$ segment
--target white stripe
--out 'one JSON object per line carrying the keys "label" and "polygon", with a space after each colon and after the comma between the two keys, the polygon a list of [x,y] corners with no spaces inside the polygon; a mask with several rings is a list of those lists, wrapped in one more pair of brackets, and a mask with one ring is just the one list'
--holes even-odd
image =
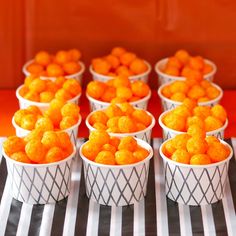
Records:
{"label": "white stripe", "polygon": [[134,218],[133,231],[133,235],[142,236],[146,235],[145,234],[145,210],[144,205],[145,207],[144,199],[138,203],[134,204]]}
{"label": "white stripe", "polygon": [[159,154],[159,147],[161,142],[160,139],[155,138],[153,139],[154,155],[154,163],[155,179],[155,183],[156,203],[156,208],[157,228],[157,235],[169,235],[168,223],[167,210],[167,204],[166,200],[164,176],[163,165],[161,158]]}
{"label": "white stripe", "polygon": [[24,203],[23,203],[22,207],[19,221],[16,235],[19,236],[27,236],[28,234],[31,218],[32,211],[33,205],[28,204]]}
{"label": "white stripe", "polygon": [[215,224],[214,221],[212,209],[211,205],[202,205],[201,208],[202,217],[204,233],[205,236],[215,236],[216,234]]}
{"label": "white stripe", "polygon": [[191,236],[192,234],[192,227],[191,223],[190,210],[189,206],[181,204],[178,204],[179,214],[180,228],[181,236]]}
{"label": "white stripe", "polygon": [[[73,166],[71,180],[71,184],[70,195],[69,193],[67,204],[65,218],[63,231],[63,235],[67,236],[68,235],[74,235],[75,231],[75,227],[77,214],[77,208],[79,196],[79,190],[80,186],[81,174],[82,161],[78,154],[78,150],[76,156]],[[78,148],[81,144],[83,140],[79,140],[78,143]]]}
{"label": "white stripe", "polygon": [[111,209],[111,213],[110,230],[110,236],[121,236],[122,220],[122,207],[118,207],[112,206]]}
{"label": "white stripe", "polygon": [[40,233],[39,236],[51,235],[51,231],[53,218],[54,214],[55,206],[55,204],[47,204],[44,206],[44,210],[43,212],[41,225],[40,229]]}
{"label": "white stripe", "polygon": [[10,197],[10,188],[9,179],[7,178],[5,185],[5,186],[2,197],[0,207],[0,226],[1,224],[0,231],[0,236],[6,235],[5,234],[6,226],[9,214],[12,201],[12,197]]}
{"label": "white stripe", "polygon": [[226,222],[228,234],[230,236],[235,236],[236,234],[236,218],[234,206],[232,197],[231,190],[229,182],[229,180],[227,177],[227,182],[226,182],[224,198],[222,200],[224,211]]}
{"label": "white stripe", "polygon": [[99,204],[96,203],[91,200],[89,202],[89,208],[88,217],[86,233],[87,236],[94,236],[98,235],[98,230],[99,216],[100,208]]}

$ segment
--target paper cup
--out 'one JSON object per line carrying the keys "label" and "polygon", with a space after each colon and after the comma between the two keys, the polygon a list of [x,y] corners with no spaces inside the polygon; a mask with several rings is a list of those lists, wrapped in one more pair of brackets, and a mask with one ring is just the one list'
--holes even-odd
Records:
{"label": "paper cup", "polygon": [[5,157],[7,166],[10,190],[12,197],[22,202],[29,204],[43,204],[54,203],[61,200],[65,198],[69,195],[70,189],[72,166],[72,161],[75,154],[76,150],[74,145],[74,150],[72,154],[65,159],[58,162],[46,164],[29,164],[16,161],[7,156],[3,148],[2,151],[4,157]]}
{"label": "paper cup", "polygon": [[[86,97],[88,98],[90,104],[90,108],[91,112],[97,110],[105,109],[106,108],[111,105],[111,103],[100,101],[96,99],[93,98],[86,93]],[[151,96],[151,90],[148,95],[143,98],[139,100],[134,102],[130,102],[131,105],[137,108],[144,109],[142,110],[147,110],[148,102]]]}
{"label": "paper cup", "polygon": [[[127,133],[114,133],[108,132],[110,136],[114,136],[116,137],[123,138],[121,137],[131,136],[142,140],[145,141],[150,144],[151,143],[151,139],[152,129],[153,128],[155,124],[155,120],[154,116],[150,113],[146,111],[147,112],[150,117],[151,115],[152,120],[151,124],[145,129],[137,132]],[[87,117],[85,122],[87,127],[89,130],[89,132],[94,131],[95,129],[89,122],[90,118],[95,111],[93,112],[91,112]]]}
{"label": "paper cup", "polygon": [[[155,72],[157,73],[158,77],[158,82],[159,86],[169,82],[172,82],[178,80],[185,80],[185,77],[179,76],[174,76],[166,74],[163,71],[168,60],[168,57],[157,62],[155,66]],[[217,70],[217,68],[215,64],[211,61],[206,59],[204,59],[204,61],[212,66],[213,70],[209,73],[205,75],[204,74],[204,79],[209,80],[207,81],[213,82],[214,76]]]}
{"label": "paper cup", "polygon": [[[74,74],[70,75],[66,75],[65,78],[72,79],[73,79],[77,80],[81,85],[82,81],[82,77],[85,70],[85,66],[83,62],[79,61],[78,64],[80,65],[81,69],[80,71]],[[29,76],[31,75],[29,71],[27,69],[28,66],[34,62],[34,60],[31,60],[24,64],[24,65],[22,69],[23,72],[25,76]],[[50,80],[55,81],[56,77],[39,76],[41,77],[39,78],[46,80]]]}
{"label": "paper cup", "polygon": [[[166,126],[162,121],[165,115],[171,111],[172,110],[168,110],[168,111],[163,112],[159,117],[158,121],[160,126],[161,126],[163,133],[163,139],[164,141],[168,139],[173,138],[177,135],[186,133],[187,132],[177,131]],[[222,127],[218,129],[212,131],[206,132],[206,135],[209,136],[214,136],[218,138],[219,139],[224,139],[224,132],[226,128],[228,125],[228,119],[226,119],[226,120]]]}
{"label": "paper cup", "polygon": [[134,164],[126,165],[109,165],[99,164],[89,160],[82,154],[83,145],[81,146],[80,151],[80,155],[83,161],[84,171],[84,176],[86,189],[86,193],[88,198],[98,203],[103,205],[114,206],[122,206],[131,205],[137,203],[145,197],[147,192],[147,185],[149,170],[149,166],[150,160],[153,155],[153,151],[150,145],[143,141],[137,139],[139,145],[146,149],[150,152],[149,156],[142,161]]}
{"label": "paper cup", "polygon": [[[148,82],[148,77],[151,71],[151,65],[146,61],[144,61],[148,68],[144,73],[137,75],[129,76],[130,81],[138,81],[138,80],[142,81],[146,83]],[[93,80],[95,80],[103,82],[108,82],[106,81],[110,80],[114,78],[114,76],[108,76],[100,74],[97,73],[93,70],[92,65],[90,65],[89,70],[93,77]]]}
{"label": "paper cup", "polygon": [[[18,87],[16,91],[16,96],[19,101],[20,110],[21,109],[25,109],[30,106],[32,105],[36,106],[43,112],[49,108],[50,104],[51,103],[46,103],[31,101],[24,98],[19,94],[20,89],[24,86],[22,85]],[[68,102],[76,104],[80,103],[79,102],[79,101],[81,94],[78,95],[67,101]]]}
{"label": "paper cup", "polygon": [[183,204],[195,206],[211,204],[216,202],[222,199],[224,195],[224,189],[228,173],[228,168],[229,162],[233,154],[232,148],[225,142],[221,140],[221,142],[229,147],[231,152],[227,159],[223,161],[217,163],[206,165],[192,165],[184,164],[173,161],[164,155],[162,151],[162,148],[165,143],[165,141],[161,146],[159,151],[164,163],[165,185],[166,194],[168,198],[176,202]]}
{"label": "paper cup", "polygon": [[[83,117],[79,116],[78,122],[74,125],[67,129],[59,131],[57,132],[61,132],[61,131],[65,132],[69,135],[70,139],[73,144],[76,144],[76,141],[78,136],[78,132],[79,126],[82,120],[82,118]],[[28,134],[32,131],[21,128],[19,125],[17,125],[14,119],[14,116],[12,119],[12,125],[14,126],[16,134],[16,136],[20,137],[24,137],[28,135]]]}
{"label": "paper cup", "polygon": [[[160,86],[157,92],[160,98],[161,98],[161,102],[163,111],[169,110],[181,105],[182,103],[183,102],[174,101],[170,99],[169,99],[162,95],[161,91],[163,88],[164,87],[172,83],[171,81],[170,83],[164,84]],[[213,83],[212,84],[213,86],[217,88],[220,92],[219,96],[212,100],[211,100],[204,102],[200,102],[199,101],[198,106],[213,106],[219,103],[221,99],[223,96],[223,90],[217,85]]]}

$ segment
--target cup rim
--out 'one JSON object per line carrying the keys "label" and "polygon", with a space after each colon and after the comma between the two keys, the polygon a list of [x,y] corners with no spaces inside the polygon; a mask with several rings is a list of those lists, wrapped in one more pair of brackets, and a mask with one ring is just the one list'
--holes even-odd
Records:
{"label": "cup rim", "polygon": [[[179,131],[172,129],[166,126],[162,121],[163,117],[168,113],[174,110],[175,109],[172,109],[162,112],[158,119],[158,122],[162,129],[177,134],[175,135],[180,134],[184,134],[188,132]],[[206,132],[206,135],[209,136],[213,135],[213,134],[221,131],[225,129],[228,125],[228,117],[222,127],[218,128],[218,129]]]}
{"label": "cup rim", "polygon": [[[164,58],[158,61],[157,62],[154,67],[155,71],[158,75],[160,75],[164,77],[167,77],[173,80],[185,80],[185,77],[181,76],[177,76],[169,75],[161,71],[160,66],[162,66],[162,65],[167,63],[168,57],[166,58]],[[212,66],[213,70],[212,71],[208,73],[203,76],[205,80],[206,78],[207,80],[207,78],[212,76],[216,73],[217,69],[217,68],[216,64],[211,61],[212,60],[206,59],[204,57],[204,61]]]}
{"label": "cup rim", "polygon": [[[91,97],[91,95],[90,97],[86,91],[86,96],[90,102],[96,103],[100,105],[103,105],[105,107],[109,106],[111,103],[101,101]],[[138,100],[133,102],[128,102],[133,106],[134,106],[150,99],[152,91],[151,93],[151,88],[149,92],[145,97],[144,97]]]}
{"label": "cup rim", "polygon": [[[21,96],[19,92],[20,90],[24,85],[25,84],[20,85],[16,90],[16,96],[19,101],[24,101],[22,102],[26,103],[40,107],[47,106],[49,106],[50,102],[49,103],[37,102],[26,99]],[[71,99],[66,101],[67,102],[72,102],[72,103],[81,97],[82,93],[81,91],[81,93]]]}
{"label": "cup rim", "polygon": [[[79,149],[79,153],[82,160],[91,165],[98,167],[110,169],[123,169],[135,167],[147,162],[153,157],[153,150],[151,146],[146,142],[140,139],[136,138],[138,145],[139,145],[144,148],[148,150],[149,151],[149,155],[143,160],[132,164],[122,165],[109,165],[97,163],[93,161],[92,161],[85,157],[82,153],[82,149],[83,147],[88,141],[82,144]],[[120,138],[119,136],[118,138]]]}
{"label": "cup rim", "polygon": [[[219,86],[216,84],[212,82],[210,82],[212,85],[213,86],[219,90],[220,92],[220,94],[215,98],[211,100],[204,102],[198,102],[198,106],[207,106],[211,104],[220,101],[223,96],[223,91],[220,86]],[[171,85],[169,84],[174,83],[174,81],[172,81],[161,85],[158,89],[157,92],[160,98],[165,101],[169,103],[171,103],[177,106],[182,104],[182,102],[172,100],[168,98],[163,95],[162,96],[161,90],[166,86]]]}
{"label": "cup rim", "polygon": [[[143,130],[130,133],[118,133],[108,132],[110,136],[115,136],[119,137],[132,136],[144,133],[152,129],[154,126],[156,122],[156,121],[153,115],[149,112],[145,110],[144,111],[152,118],[152,121],[150,125],[144,129]],[[86,118],[85,123],[87,127],[89,130],[90,131],[96,130],[89,122],[89,120],[92,114],[98,111],[103,111],[106,109],[101,109],[94,111],[90,112],[88,116]],[[138,108],[136,109],[135,107],[135,110],[142,110],[144,109],[138,109]]]}
{"label": "cup rim", "polygon": [[[73,74],[64,76],[66,78],[72,78],[76,76],[79,76],[83,74],[85,70],[85,64],[81,61],[79,59],[78,63],[81,67],[81,70]],[[30,76],[31,74],[28,70],[27,72],[27,67],[35,61],[36,60],[32,59],[28,61],[23,65],[22,70],[23,74],[26,76]],[[48,76],[39,76],[40,78],[45,79],[51,80],[55,80],[56,77]]]}
{"label": "cup rim", "polygon": [[[82,116],[79,114],[78,122],[74,125],[66,129],[62,130],[55,131],[54,129],[54,132],[63,132],[70,131],[77,127],[79,127],[79,124],[80,126],[82,120]],[[27,130],[21,127],[17,124],[16,123],[14,119],[14,115],[12,118],[12,124],[16,130],[17,129],[18,129],[22,131],[23,132],[29,132],[29,133],[33,130]]]}
{"label": "cup rim", "polygon": [[[142,77],[148,75],[151,71],[152,67],[151,67],[150,63],[145,60],[142,59],[147,66],[148,67],[147,71],[144,72],[140,74],[136,75],[129,76],[128,78],[131,80],[139,79],[139,77]],[[103,75],[98,73],[93,70],[92,65],[90,65],[89,68],[90,73],[95,76],[100,77],[104,80],[110,80],[114,78],[115,77],[117,76],[111,76]]]}
{"label": "cup rim", "polygon": [[196,169],[202,168],[200,169],[207,168],[218,166],[224,163],[229,161],[232,158],[233,154],[233,150],[231,146],[226,142],[222,140],[219,139],[219,141],[225,145],[230,149],[230,153],[228,157],[225,159],[219,162],[209,164],[205,165],[196,165],[186,164],[178,162],[172,160],[163,154],[162,149],[166,142],[173,139],[174,138],[172,138],[165,141],[160,145],[159,150],[160,155],[164,161],[168,162],[180,167]]}
{"label": "cup rim", "polygon": [[10,158],[5,152],[3,146],[2,149],[2,153],[4,157],[6,160],[7,161],[11,162],[17,165],[22,166],[37,168],[45,167],[49,167],[62,164],[62,163],[66,162],[74,157],[76,153],[76,146],[73,144],[72,143],[73,147],[73,152],[67,157],[62,160],[56,162],[40,164],[35,164],[37,163],[33,164],[29,163],[19,162]]}

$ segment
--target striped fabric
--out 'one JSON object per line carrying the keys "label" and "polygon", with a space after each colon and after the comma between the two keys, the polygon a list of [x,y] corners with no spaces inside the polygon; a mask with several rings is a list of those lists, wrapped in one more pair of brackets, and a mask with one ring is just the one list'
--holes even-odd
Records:
{"label": "striped fabric", "polygon": [[[6,165],[5,159],[0,157],[0,198],[1,202],[0,209],[0,236],[5,235],[38,235],[42,236],[49,235],[69,235],[86,235],[90,236],[101,235],[162,235],[205,235],[209,236],[220,235],[236,235],[236,217],[235,213],[236,205],[236,165],[235,156],[231,160],[229,170],[229,177],[226,186],[226,193],[223,200],[215,204],[199,207],[191,207],[175,203],[166,198],[165,194],[163,172],[163,165],[158,150],[161,140],[159,139],[153,139],[154,157],[151,162],[147,196],[144,201],[132,206],[124,207],[112,207],[100,206],[86,198],[82,166],[82,161],[78,158],[73,167],[71,193],[68,198],[55,204],[41,205],[28,205],[17,201],[11,198],[8,185]],[[234,148],[236,152],[236,139],[227,140]],[[78,139],[78,147],[83,141],[83,139]]]}

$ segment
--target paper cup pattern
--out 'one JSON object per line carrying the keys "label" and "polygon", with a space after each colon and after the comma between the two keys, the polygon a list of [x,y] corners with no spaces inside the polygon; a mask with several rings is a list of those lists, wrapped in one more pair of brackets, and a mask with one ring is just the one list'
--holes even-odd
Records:
{"label": "paper cup pattern", "polygon": [[[186,133],[186,132],[177,131],[167,127],[162,121],[164,116],[169,112],[169,110],[164,112],[159,116],[159,125],[161,126],[163,133],[163,139],[164,141],[171,138],[174,138],[176,135]],[[216,130],[211,131],[207,132],[206,133],[207,136],[214,136],[218,138],[218,139],[224,139],[224,132],[226,128],[228,125],[228,119],[227,119],[222,127]]]}
{"label": "paper cup pattern", "polygon": [[[161,102],[163,111],[166,111],[174,108],[182,104],[182,102],[174,101],[170,99],[169,99],[162,95],[161,91],[163,88],[165,86],[172,83],[172,82],[170,83],[161,85],[158,90],[157,92],[160,98],[161,98]],[[223,96],[223,90],[217,85],[213,83],[212,84],[213,86],[217,88],[220,92],[219,96],[212,100],[205,102],[199,102],[198,105],[201,106],[213,106],[219,103],[221,99]]]}
{"label": "paper cup pattern", "polygon": [[[20,109],[24,109],[30,106],[31,105],[37,106],[42,112],[43,112],[49,108],[50,103],[44,103],[31,101],[24,98],[19,94],[19,92],[23,85],[22,85],[18,87],[16,91],[16,96],[19,102],[19,105]],[[81,94],[78,95],[71,99],[66,102],[70,102],[75,104],[78,104],[79,102],[79,101]]]}
{"label": "paper cup pattern", "polygon": [[[175,76],[169,75],[164,73],[163,70],[168,60],[168,57],[157,62],[155,66],[155,70],[158,76],[158,84],[161,85],[166,84],[164,83],[172,82],[178,80],[185,80],[185,77],[179,76]],[[204,74],[204,79],[205,79],[211,82],[213,81],[215,73],[216,73],[217,69],[216,65],[211,61],[206,59],[204,59],[204,61],[212,66],[213,70],[209,73],[205,75]]]}
{"label": "paper cup pattern", "polygon": [[[81,68],[82,69],[78,72],[74,74],[70,75],[66,75],[65,78],[72,79],[76,79],[81,85],[82,83],[82,77],[85,70],[85,66],[83,62],[80,61],[78,62]],[[22,70],[25,76],[30,76],[30,74],[27,70],[27,67],[35,61],[33,60],[28,61],[23,67]],[[51,80],[53,81],[57,78],[55,77],[50,77],[44,76],[40,76],[40,78],[46,80]]]}
{"label": "paper cup pattern", "polygon": [[[130,133],[109,133],[110,136],[113,136],[121,138],[123,137],[130,136],[140,139],[144,141],[145,141],[150,144],[151,143],[151,139],[152,129],[154,127],[155,123],[155,119],[153,115],[151,113],[147,112],[152,118],[152,121],[150,125],[145,129],[141,131]],[[90,125],[89,121],[91,116],[93,113],[92,111],[87,117],[85,122],[88,129],[89,129],[89,133],[90,132],[96,129],[94,127]]]}
{"label": "paper cup pattern", "polygon": [[[103,102],[95,99],[90,96],[86,93],[86,95],[88,99],[90,104],[90,108],[91,112],[97,110],[99,110],[107,108],[111,103]],[[139,100],[134,102],[130,102],[131,105],[137,108],[144,109],[142,110],[147,110],[148,102],[151,96],[151,90],[148,95],[145,97]]]}
{"label": "paper cup pattern", "polygon": [[[130,81],[139,81],[139,80],[144,82],[147,83],[148,81],[148,77],[151,71],[151,65],[146,61],[144,61],[148,68],[147,71],[141,74],[132,76],[129,76]],[[92,65],[90,65],[89,70],[93,77],[93,80],[95,80],[103,82],[107,82],[107,81],[112,79],[115,77],[109,76],[108,76],[100,74],[97,73],[93,70]]]}
{"label": "paper cup pattern", "polygon": [[233,150],[226,142],[222,141],[221,142],[230,147],[231,153],[227,159],[223,161],[216,163],[208,165],[189,165],[176,162],[172,161],[163,154],[161,150],[163,144],[161,145],[160,150],[160,154],[163,160],[164,165],[165,183],[166,194],[168,198],[176,202],[183,204],[195,206],[211,204],[216,202],[222,199],[224,195],[224,190],[227,177],[228,173],[228,169],[229,161],[232,156]]}
{"label": "paper cup pattern", "polygon": [[3,149],[3,154],[6,160],[9,180],[11,188],[10,192],[14,198],[22,202],[30,204],[41,204],[54,203],[63,199],[69,195],[70,189],[72,166],[72,161],[75,154],[75,148],[74,152],[68,157],[62,161],[48,164],[28,164],[15,161],[10,158],[5,154]]}
{"label": "paper cup pattern", "polygon": [[150,152],[149,156],[144,160],[135,164],[118,166],[119,165],[104,165],[93,162],[84,157],[81,152],[82,146],[80,149],[80,154],[83,161],[84,170],[84,174],[86,189],[86,193],[88,198],[98,203],[103,205],[114,206],[124,206],[133,204],[138,202],[143,199],[146,195],[147,189],[147,185],[149,170],[149,162],[153,155],[153,152],[151,146],[141,140],[137,140],[139,145],[149,150]]}

